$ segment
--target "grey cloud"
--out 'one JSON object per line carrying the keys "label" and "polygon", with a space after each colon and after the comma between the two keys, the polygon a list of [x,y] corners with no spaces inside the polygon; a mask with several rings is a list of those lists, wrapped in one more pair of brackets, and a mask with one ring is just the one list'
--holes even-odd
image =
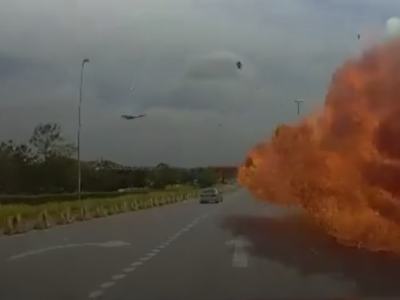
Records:
{"label": "grey cloud", "polygon": [[241,78],[241,70],[237,67],[237,63],[241,59],[230,53],[226,53],[222,52],[220,53],[214,53],[208,57],[200,60],[190,66],[185,76],[185,79],[194,80],[211,80],[232,79]]}
{"label": "grey cloud", "polygon": [[[117,0],[113,2],[101,0],[72,1],[64,0],[7,0],[2,3],[0,18],[0,139],[11,138],[26,141],[37,122],[60,122],[68,139],[76,140],[79,75],[81,60],[88,55],[91,62],[86,66],[83,106],[82,150],[85,158],[107,157],[122,163],[144,165],[165,162],[182,165],[227,164],[240,162],[251,145],[268,136],[278,123],[297,120],[293,99],[305,98],[304,113],[322,104],[324,94],[332,73],[345,59],[363,50],[354,35],[358,28],[377,27],[381,21],[375,20],[373,13],[362,19],[354,9],[355,5],[366,1],[355,0],[348,12],[345,5],[331,10],[322,8],[310,0],[291,1],[227,0],[206,1],[160,0],[145,1],[133,0]],[[120,119],[121,114],[146,112],[148,117],[130,122]],[[385,0],[381,10],[390,10],[394,2]],[[234,65],[236,60],[242,61],[244,67],[239,72]],[[129,90],[132,79],[135,83],[135,91]]]}
{"label": "grey cloud", "polygon": [[168,95],[156,100],[162,100],[158,103],[152,103],[179,109],[204,110],[217,111],[223,113],[231,111],[236,111],[236,112],[245,110],[250,106],[256,104],[258,91],[255,86],[252,85],[246,86],[246,81],[245,83],[238,81],[229,81],[223,82],[219,81],[203,82],[186,82],[180,87],[170,92]]}
{"label": "grey cloud", "polygon": [[188,66],[183,76],[172,89],[160,96],[147,99],[146,104],[152,106],[161,106],[179,109],[200,110],[206,110],[224,113],[232,111],[242,112],[255,105],[260,99],[260,93],[257,89],[254,66],[245,63],[243,69],[239,69],[236,64],[243,59],[232,53],[222,51],[212,53],[206,56],[195,59]]}

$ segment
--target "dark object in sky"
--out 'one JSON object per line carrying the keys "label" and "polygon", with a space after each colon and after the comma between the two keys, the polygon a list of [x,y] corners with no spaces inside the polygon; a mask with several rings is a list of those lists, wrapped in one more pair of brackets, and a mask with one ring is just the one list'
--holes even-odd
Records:
{"label": "dark object in sky", "polygon": [[242,68],[242,64],[239,60],[236,64],[238,69],[241,69]]}
{"label": "dark object in sky", "polygon": [[361,35],[359,33],[357,36],[357,40],[358,38],[360,41]]}
{"label": "dark object in sky", "polygon": [[133,119],[145,117],[148,114],[143,114],[139,115],[121,115],[121,117],[127,120],[133,120]]}

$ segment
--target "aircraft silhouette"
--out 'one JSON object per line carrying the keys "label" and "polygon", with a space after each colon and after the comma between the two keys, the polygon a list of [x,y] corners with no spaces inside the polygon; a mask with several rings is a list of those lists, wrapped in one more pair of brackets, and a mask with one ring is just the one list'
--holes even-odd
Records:
{"label": "aircraft silhouette", "polygon": [[121,117],[127,120],[132,120],[137,118],[141,118],[147,116],[147,114],[141,114],[139,115],[121,115]]}

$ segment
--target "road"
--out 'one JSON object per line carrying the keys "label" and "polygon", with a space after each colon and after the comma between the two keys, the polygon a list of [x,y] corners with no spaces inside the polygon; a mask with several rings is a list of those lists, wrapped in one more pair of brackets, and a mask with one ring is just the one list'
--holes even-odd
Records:
{"label": "road", "polygon": [[241,190],[225,196],[225,203],[201,205],[195,201],[124,214],[18,236],[0,238],[0,299],[13,300],[40,299],[74,300],[95,299],[120,300],[136,299],[147,300],[211,299],[250,300],[280,298],[317,299],[356,295],[366,297],[382,296],[391,297],[400,296],[400,287],[398,283],[400,264],[394,257],[373,255],[367,252],[340,247],[311,223],[300,212],[284,210],[253,200],[246,191]]}

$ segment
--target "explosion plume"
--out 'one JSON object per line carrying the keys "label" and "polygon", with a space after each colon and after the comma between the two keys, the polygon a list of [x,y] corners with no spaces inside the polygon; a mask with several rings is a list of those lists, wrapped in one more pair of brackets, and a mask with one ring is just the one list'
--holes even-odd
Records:
{"label": "explosion plume", "polygon": [[322,111],[317,114],[307,116],[296,125],[281,125],[276,128],[271,139],[258,145],[249,151],[246,161],[239,169],[238,181],[258,199],[284,205],[300,205],[311,218],[342,244],[364,248],[374,251],[391,251],[400,254],[400,39],[381,44],[366,52],[359,58],[349,60],[334,73]]}

